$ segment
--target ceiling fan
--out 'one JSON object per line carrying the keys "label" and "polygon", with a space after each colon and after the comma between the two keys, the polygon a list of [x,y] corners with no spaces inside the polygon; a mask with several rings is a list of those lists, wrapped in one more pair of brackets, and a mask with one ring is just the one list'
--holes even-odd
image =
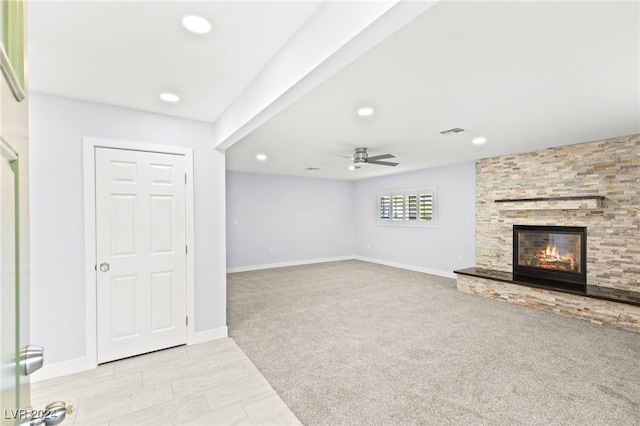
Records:
{"label": "ceiling fan", "polygon": [[369,164],[373,164],[380,165],[396,167],[399,163],[384,161],[379,161],[386,159],[395,158],[395,156],[391,154],[386,154],[374,156],[369,157],[367,151],[366,147],[355,148],[354,156],[350,157],[344,156],[343,157],[352,159],[356,167],[364,163]]}

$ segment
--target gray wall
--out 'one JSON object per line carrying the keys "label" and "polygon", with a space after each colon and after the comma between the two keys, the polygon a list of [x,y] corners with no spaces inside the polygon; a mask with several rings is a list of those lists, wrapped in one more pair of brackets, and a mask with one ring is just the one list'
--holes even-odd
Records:
{"label": "gray wall", "polygon": [[[457,165],[357,181],[339,181],[236,172],[227,172],[227,265],[229,269],[336,257],[357,256],[386,263],[391,263],[452,275],[452,270],[474,265],[475,187],[475,163],[465,163]],[[410,189],[435,185],[437,192],[437,228],[392,227],[377,225],[377,191]]]}
{"label": "gray wall", "polygon": [[31,342],[47,347],[47,364],[85,357],[85,302],[82,137],[96,137],[194,148],[195,246],[195,332],[226,327],[226,317],[224,156],[212,148],[213,128],[211,124],[35,93],[30,93],[31,239]]}
{"label": "gray wall", "polygon": [[227,265],[229,269],[253,266],[348,256],[353,255],[354,247],[352,196],[352,182],[311,178],[292,177],[240,172],[227,172]]}
{"label": "gray wall", "polygon": [[[355,213],[355,255],[363,257],[451,274],[455,269],[474,266],[475,186],[475,163],[465,163],[457,165],[423,170],[385,177],[355,181],[354,209]],[[437,228],[428,228],[378,226],[377,221],[377,191],[410,189],[435,186],[437,194],[436,202]]]}

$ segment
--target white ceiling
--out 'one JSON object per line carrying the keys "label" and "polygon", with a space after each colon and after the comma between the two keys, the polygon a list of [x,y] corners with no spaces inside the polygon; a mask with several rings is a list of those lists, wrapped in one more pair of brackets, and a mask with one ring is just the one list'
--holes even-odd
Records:
{"label": "white ceiling", "polygon": [[[606,138],[640,132],[640,10],[638,2],[599,2],[441,1],[226,150],[228,170],[236,170],[341,179],[357,179],[469,161],[480,158]],[[75,3],[29,2],[29,79],[31,90],[207,121],[214,122],[237,98],[276,53],[318,7],[318,2],[79,2]],[[395,154],[399,167],[369,165],[352,172],[346,169],[350,161],[338,155],[350,155],[359,146],[369,147],[370,155]],[[203,37],[188,33],[178,24],[181,15],[198,12],[213,21],[213,34]],[[176,91],[183,99],[178,105],[164,105],[156,97],[162,90]],[[366,119],[356,116],[355,109],[364,104],[375,107],[375,116]],[[469,131],[444,137],[439,131],[459,126]],[[471,138],[481,135],[489,140],[482,146],[471,145]],[[268,154],[265,162],[255,161],[256,153]],[[318,167],[320,171],[306,171],[306,167]]]}
{"label": "white ceiling", "polygon": [[[272,1],[98,1],[94,0],[68,1],[31,0],[27,2],[29,90],[204,121],[213,122],[230,105],[276,53],[304,23],[321,2],[317,1],[284,2]],[[181,17],[192,14],[200,15],[208,19],[213,27],[211,33],[202,35],[189,32],[181,24]],[[159,93],[168,91],[177,94],[182,100],[177,104],[168,104],[158,99]]]}
{"label": "white ceiling", "polygon": [[[226,151],[228,169],[344,179],[356,179],[474,160],[481,158],[631,134],[640,133],[640,68],[639,11],[637,3],[589,2],[455,2],[440,2]],[[397,168],[369,164],[354,172],[346,169],[351,162],[336,155],[349,155],[359,146],[368,147],[370,155],[393,153],[400,164]],[[372,105],[377,112],[371,118],[363,119],[355,114],[360,105]],[[444,137],[439,131],[461,126],[469,132]],[[487,142],[480,147],[470,143],[473,136],[486,136]],[[255,161],[256,152],[264,152],[270,159],[264,163]],[[306,171],[306,167],[318,167],[321,171]]]}

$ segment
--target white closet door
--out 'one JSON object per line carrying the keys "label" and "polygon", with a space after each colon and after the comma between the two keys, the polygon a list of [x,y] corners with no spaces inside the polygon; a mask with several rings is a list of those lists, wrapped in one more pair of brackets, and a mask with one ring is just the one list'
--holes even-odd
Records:
{"label": "white closet door", "polygon": [[186,343],[186,316],[185,159],[180,155],[102,148],[96,148],[96,218],[98,363],[105,362]]}

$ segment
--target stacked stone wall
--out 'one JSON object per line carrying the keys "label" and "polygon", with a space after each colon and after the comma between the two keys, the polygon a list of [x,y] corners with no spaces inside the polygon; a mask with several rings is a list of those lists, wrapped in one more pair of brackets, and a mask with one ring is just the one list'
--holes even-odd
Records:
{"label": "stacked stone wall", "polygon": [[[519,154],[479,160],[476,165],[476,267],[512,272],[512,228],[514,224],[526,225],[587,226],[587,284],[640,292],[640,134]],[[522,203],[515,209],[503,209],[494,200],[508,199],[575,197],[576,196],[605,196],[595,209],[569,203],[558,203],[556,208],[542,209],[527,208],[527,203]]]}

